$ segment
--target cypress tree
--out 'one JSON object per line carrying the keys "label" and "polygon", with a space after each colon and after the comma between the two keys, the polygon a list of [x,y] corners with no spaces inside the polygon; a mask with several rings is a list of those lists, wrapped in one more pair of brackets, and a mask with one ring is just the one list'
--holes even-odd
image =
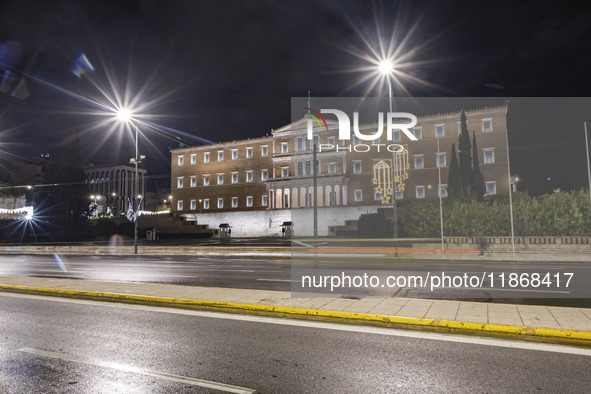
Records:
{"label": "cypress tree", "polygon": [[461,129],[459,139],[459,144],[458,148],[459,152],[459,169],[461,180],[461,187],[464,195],[468,194],[468,188],[472,189],[472,171],[471,148],[469,133],[467,127],[465,112],[462,109],[461,116]]}
{"label": "cypress tree", "polygon": [[463,195],[463,191],[461,181],[460,170],[456,153],[455,144],[453,142],[451,152],[451,157],[449,169],[448,180],[448,195],[449,199],[460,199]]}
{"label": "cypress tree", "polygon": [[473,182],[472,189],[475,194],[477,199],[481,200],[486,192],[486,187],[484,177],[480,170],[479,165],[479,158],[476,138],[475,135],[475,131],[473,131],[472,146],[472,158],[473,162],[472,167],[473,168],[472,181]]}

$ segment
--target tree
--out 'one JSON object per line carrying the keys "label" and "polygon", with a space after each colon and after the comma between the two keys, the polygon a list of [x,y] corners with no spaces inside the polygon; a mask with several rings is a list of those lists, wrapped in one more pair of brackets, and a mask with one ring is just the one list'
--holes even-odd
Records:
{"label": "tree", "polygon": [[471,147],[469,133],[467,127],[467,122],[465,113],[462,109],[461,116],[461,128],[458,148],[459,152],[459,169],[461,180],[461,185],[464,195],[469,194],[468,189],[473,187],[472,176]]}
{"label": "tree", "polygon": [[448,195],[449,199],[459,199],[463,197],[462,180],[461,182],[460,169],[458,163],[455,146],[455,143],[452,143],[451,156],[448,179]]}
{"label": "tree", "polygon": [[479,165],[479,158],[476,138],[475,135],[475,131],[473,131],[472,146],[473,150],[472,155],[472,162],[473,160],[472,169],[472,189],[475,194],[477,199],[481,200],[486,192],[486,187],[484,177],[480,170]]}

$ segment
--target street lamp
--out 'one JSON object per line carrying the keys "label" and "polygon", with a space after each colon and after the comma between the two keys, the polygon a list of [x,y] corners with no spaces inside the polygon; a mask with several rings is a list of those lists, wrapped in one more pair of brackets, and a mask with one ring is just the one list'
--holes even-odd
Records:
{"label": "street lamp", "polygon": [[[394,65],[392,60],[386,58],[380,61],[377,66],[378,70],[380,74],[386,80],[388,84],[389,100],[389,111],[392,112],[393,110],[392,99],[392,89],[391,78],[394,71]],[[392,193],[393,209],[393,237],[395,241],[398,238],[397,223],[396,191],[397,187],[395,179],[393,179],[393,189]],[[396,159],[396,149],[392,149],[392,176],[394,177],[395,168],[394,170]],[[394,133],[392,133],[392,142],[394,142]]]}
{"label": "street lamp", "polygon": [[[135,177],[133,199],[133,206],[135,207],[136,199],[136,195],[138,195],[139,187],[138,168],[138,164],[146,157],[139,154],[138,144],[139,138],[139,130],[136,123],[132,124],[135,128],[135,157],[130,159],[130,163],[135,165]],[[128,123],[133,119],[131,110],[127,108],[120,108],[117,112],[116,116],[119,121],[123,123]],[[134,254],[138,255],[138,219],[136,214],[134,222]],[[137,210],[139,211],[139,206]]]}

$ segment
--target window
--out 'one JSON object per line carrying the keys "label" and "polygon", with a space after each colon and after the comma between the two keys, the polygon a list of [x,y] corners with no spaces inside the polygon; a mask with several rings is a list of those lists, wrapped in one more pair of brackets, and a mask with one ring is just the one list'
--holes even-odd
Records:
{"label": "window", "polygon": [[267,181],[268,177],[268,170],[264,169],[265,170],[261,170],[261,181]]}
{"label": "window", "polygon": [[379,137],[375,139],[372,142],[373,145],[379,145],[380,143],[380,139]]}
{"label": "window", "polygon": [[423,169],[424,167],[424,155],[422,154],[420,155],[414,155],[414,169]]}
{"label": "window", "polygon": [[437,167],[442,168],[446,167],[446,153],[442,152],[438,153],[436,153],[436,159]]}
{"label": "window", "polygon": [[191,176],[190,179],[190,183],[191,187],[196,187],[197,185],[197,181],[196,176]]}
{"label": "window", "polygon": [[247,147],[246,150],[246,157],[248,158],[252,158],[253,156],[253,148],[251,147]]}
{"label": "window", "polygon": [[222,151],[218,151],[217,154],[217,161],[219,162],[223,161],[224,156],[224,152]]}
{"label": "window", "polygon": [[328,173],[331,174],[336,174],[336,163],[334,162],[330,163],[328,163]]}
{"label": "window", "polygon": [[223,183],[223,174],[218,174],[217,177],[217,183],[218,185],[222,185]]}
{"label": "window", "polygon": [[238,206],[238,197],[232,197],[232,208],[237,208]]}
{"label": "window", "polygon": [[395,196],[396,200],[402,200],[403,198],[403,190],[399,190],[395,192]]}
{"label": "window", "polygon": [[422,127],[416,127],[413,129],[414,135],[417,139],[417,140],[421,140],[422,138]]}
{"label": "window", "polygon": [[436,138],[439,138],[444,137],[445,133],[444,132],[444,125],[442,124],[436,124],[435,126],[435,130]]}
{"label": "window", "polygon": [[253,171],[251,170],[247,171],[246,172],[246,182],[249,183],[253,182]]}
{"label": "window", "polygon": [[286,142],[282,142],[281,145],[281,153],[284,154],[288,153],[288,143]]}
{"label": "window", "polygon": [[381,193],[377,191],[377,187],[375,190],[374,188],[374,200],[379,201],[382,199],[382,195]]}
{"label": "window", "polygon": [[297,176],[302,176],[303,174],[303,162],[300,161],[296,163],[296,172]]}
{"label": "window", "polygon": [[210,152],[204,152],[204,163],[209,163],[210,161]]}
{"label": "window", "polygon": [[209,199],[204,199],[203,202],[203,209],[209,209]]}
{"label": "window", "polygon": [[392,142],[400,142],[400,130],[393,130],[392,133]]}
{"label": "window", "polygon": [[443,198],[444,198],[448,197],[448,193],[447,184],[440,184],[439,187],[439,196]]}
{"label": "window", "polygon": [[489,195],[495,195],[496,193],[496,181],[489,181],[491,182],[486,182],[486,194]]}
{"label": "window", "polygon": [[425,186],[423,185],[419,185],[421,186],[416,186],[416,197],[417,199],[421,199],[425,198]]}
{"label": "window", "polygon": [[183,188],[183,181],[184,181],[183,177],[178,177],[177,180],[177,187],[179,188]]}
{"label": "window", "polygon": [[246,206],[248,207],[252,207],[253,205],[253,197],[251,196],[247,196],[246,199]]}
{"label": "window", "polygon": [[183,202],[182,200],[178,200],[177,203],[177,210],[182,211],[183,209]]}
{"label": "window", "polygon": [[196,201],[197,200],[193,199],[191,200],[190,201],[190,209],[192,210],[196,210]]}
{"label": "window", "polygon": [[238,149],[232,149],[232,160],[237,160],[238,158]]}
{"label": "window", "polygon": [[195,154],[191,154],[190,157],[191,163],[192,165],[196,164],[196,159],[197,155]]}
{"label": "window", "polygon": [[237,172],[233,172],[232,175],[231,183],[233,184],[237,184],[238,182],[238,174]]}
{"label": "window", "polygon": [[296,148],[296,152],[302,152],[303,150],[303,139],[302,137],[298,137],[297,140]]}
{"label": "window", "polygon": [[203,185],[205,186],[209,186],[210,184],[210,176],[208,175],[204,175],[203,178]]}
{"label": "window", "polygon": [[268,196],[266,195],[262,195],[261,204],[266,207],[268,204]]}
{"label": "window", "polygon": [[484,157],[484,164],[492,164],[495,162],[494,149],[495,148],[485,148],[483,149]]}
{"label": "window", "polygon": [[284,177],[288,177],[289,175],[289,168],[287,167],[282,167],[281,170],[281,176]]}
{"label": "window", "polygon": [[359,136],[358,138],[355,134],[353,137],[353,145],[355,146],[360,145],[360,141]]}
{"label": "window", "polygon": [[312,162],[309,160],[305,162],[305,174],[308,175],[312,175]]}
{"label": "window", "polygon": [[485,133],[492,132],[492,118],[485,118],[487,119],[482,119],[482,132]]}
{"label": "window", "polygon": [[362,190],[360,189],[356,189],[354,192],[354,201],[357,202],[361,202],[362,200]]}
{"label": "window", "polygon": [[261,148],[261,156],[264,157],[268,156],[268,147],[267,145],[263,145]]}
{"label": "window", "polygon": [[333,147],[334,147],[336,142],[336,138],[333,136],[331,136],[327,138],[327,140],[328,144],[332,146]]}
{"label": "window", "polygon": [[217,208],[219,209],[223,208],[223,198],[218,198],[217,201]]}
{"label": "window", "polygon": [[178,158],[178,165],[181,166],[182,166],[184,161],[184,157],[183,155],[179,155]]}
{"label": "window", "polygon": [[362,165],[361,161],[355,161],[353,164],[354,168],[353,169],[353,173],[356,174],[361,174],[362,170]]}

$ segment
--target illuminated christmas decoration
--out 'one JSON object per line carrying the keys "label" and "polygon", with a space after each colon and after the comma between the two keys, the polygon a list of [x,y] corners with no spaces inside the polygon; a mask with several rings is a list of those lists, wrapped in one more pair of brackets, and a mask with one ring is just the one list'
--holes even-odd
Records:
{"label": "illuminated christmas decoration", "polygon": [[403,145],[398,145],[398,147],[393,153],[393,160],[379,160],[374,166],[373,184],[377,186],[376,190],[381,196],[382,205],[390,203],[393,195],[394,186],[397,192],[404,191],[405,186],[404,182],[408,177],[409,162],[408,161],[408,151]]}

